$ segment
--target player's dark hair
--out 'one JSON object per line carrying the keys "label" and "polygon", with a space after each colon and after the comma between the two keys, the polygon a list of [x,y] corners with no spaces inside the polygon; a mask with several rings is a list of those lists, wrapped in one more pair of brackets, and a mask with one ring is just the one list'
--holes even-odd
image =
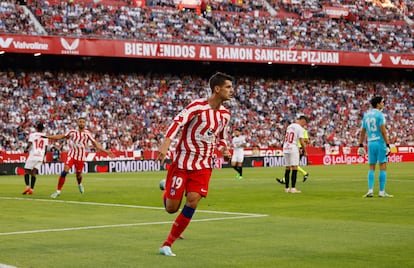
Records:
{"label": "player's dark hair", "polygon": [[43,123],[39,123],[36,125],[36,129],[39,131],[43,131],[44,130],[44,126]]}
{"label": "player's dark hair", "polygon": [[376,108],[378,104],[382,102],[383,101],[383,97],[379,96],[376,96],[372,98],[370,102],[373,108]]}
{"label": "player's dark hair", "polygon": [[220,86],[224,85],[225,81],[229,80],[233,82],[234,80],[235,79],[231,76],[227,74],[220,72],[218,72],[216,73],[210,77],[209,82],[209,86],[213,91],[215,86]]}
{"label": "player's dark hair", "polygon": [[301,120],[304,119],[308,124],[309,120],[308,117],[307,117],[303,115],[302,115],[297,119]]}

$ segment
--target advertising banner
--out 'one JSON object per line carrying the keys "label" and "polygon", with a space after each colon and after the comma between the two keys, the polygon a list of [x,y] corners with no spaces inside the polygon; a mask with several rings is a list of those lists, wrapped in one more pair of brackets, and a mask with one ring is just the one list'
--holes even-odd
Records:
{"label": "advertising banner", "polygon": [[327,6],[323,6],[323,10],[327,15],[328,17],[332,18],[336,18],[338,19],[342,17],[345,18],[347,18],[349,14],[349,9],[345,7],[339,7]]}
{"label": "advertising banner", "polygon": [[[170,159],[162,164],[158,161],[154,160],[114,160],[107,161],[96,161],[86,162],[82,173],[114,173],[137,172],[147,172],[167,170],[171,163]],[[312,155],[306,158],[302,157],[300,162],[300,166],[315,165],[338,165],[367,164],[367,156],[361,156],[354,154],[340,154],[336,155]],[[257,157],[245,157],[243,164],[244,167],[264,168],[269,167],[284,167],[284,156],[259,156]],[[0,175],[24,175],[24,163],[19,163],[4,163],[0,165]],[[64,166],[64,162],[46,162],[41,167],[39,171],[39,175],[47,175],[60,174],[63,170]],[[414,153],[392,153],[388,158],[388,163],[414,162]],[[220,157],[214,158],[214,169],[231,168],[231,164]],[[74,174],[75,172],[73,167],[69,173]]]}
{"label": "advertising banner", "polygon": [[116,40],[41,36],[32,36],[0,34],[0,52],[7,53],[36,53],[58,55],[93,56],[102,56],[124,58],[160,59],[181,60],[235,62],[241,62],[275,64],[323,65],[334,66],[375,67],[394,68],[403,68],[414,69],[414,54],[404,54],[375,52],[377,53],[320,50],[308,50],[262,47],[235,46],[171,43],[130,41],[132,40]]}
{"label": "advertising banner", "polygon": [[[136,161],[141,160],[149,160],[156,159],[158,153],[156,151],[149,150],[145,151],[119,151],[113,152],[115,155],[114,159],[101,152],[86,152],[86,162],[122,161],[132,160]],[[325,148],[308,146],[307,148],[309,161],[313,164],[325,164],[323,157],[329,156],[342,157],[348,158],[357,156],[357,146],[351,147],[335,147]],[[263,157],[282,156],[283,155],[282,148],[245,148],[244,153],[245,157],[258,157],[259,159],[263,159]],[[29,154],[26,153],[9,153],[5,151],[0,151],[0,164],[13,163],[25,163]],[[404,161],[414,161],[414,146],[398,146],[392,147],[391,156],[394,155],[402,156]],[[58,159],[53,159],[53,154],[48,151],[45,158],[45,162],[66,162],[67,152],[61,152]],[[222,154],[218,151],[216,151],[216,159],[220,159]],[[172,156],[171,150],[167,157],[167,159]]]}

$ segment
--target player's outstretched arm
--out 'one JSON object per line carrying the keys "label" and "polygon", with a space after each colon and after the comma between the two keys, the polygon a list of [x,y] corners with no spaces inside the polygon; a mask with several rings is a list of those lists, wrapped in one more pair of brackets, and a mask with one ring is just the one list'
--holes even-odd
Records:
{"label": "player's outstretched arm", "polygon": [[94,143],[93,141],[93,145],[99,150],[106,153],[107,155],[111,157],[115,157],[115,155],[112,151],[108,150],[107,150],[104,148],[103,147],[101,144],[95,141]]}
{"label": "player's outstretched arm", "polygon": [[60,134],[58,135],[50,135],[40,136],[43,138],[47,138],[53,140],[60,140],[66,138],[65,134]]}

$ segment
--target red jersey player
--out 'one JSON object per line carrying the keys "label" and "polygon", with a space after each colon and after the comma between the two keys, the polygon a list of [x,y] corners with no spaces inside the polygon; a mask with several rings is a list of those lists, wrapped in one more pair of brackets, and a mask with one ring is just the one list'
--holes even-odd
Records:
{"label": "red jersey player", "polygon": [[65,164],[64,169],[61,174],[59,178],[57,189],[51,196],[51,198],[55,198],[59,196],[62,188],[65,182],[66,176],[72,166],[75,165],[76,173],[76,177],[80,193],[84,193],[84,188],[82,184],[82,172],[86,155],[86,148],[90,142],[98,149],[106,153],[111,157],[114,157],[114,155],[111,151],[104,149],[102,145],[95,140],[92,135],[89,131],[85,129],[86,125],[86,119],[82,117],[77,120],[78,130],[73,129],[64,134],[57,135],[44,137],[54,140],[67,139],[69,144],[69,150]]}
{"label": "red jersey player", "polygon": [[208,98],[194,100],[183,110],[176,116],[166,132],[164,139],[158,150],[159,152],[157,159],[164,161],[173,138],[182,130],[181,136],[176,147],[172,164],[168,170],[164,194],[164,200],[165,208],[168,213],[174,213],[178,211],[180,207],[181,201],[185,192],[186,196],[185,205],[176,219],[167,238],[159,250],[160,254],[168,256],[176,256],[171,250],[171,246],[182,233],[189,224],[198,204],[202,197],[206,197],[208,193],[208,188],[213,166],[213,156],[216,146],[222,153],[226,160],[230,160],[231,156],[227,147],[228,133],[228,125],[230,121],[230,112],[221,104],[225,101],[230,100],[234,92],[233,83],[233,77],[223,73],[218,72],[209,79],[209,83],[212,93]]}

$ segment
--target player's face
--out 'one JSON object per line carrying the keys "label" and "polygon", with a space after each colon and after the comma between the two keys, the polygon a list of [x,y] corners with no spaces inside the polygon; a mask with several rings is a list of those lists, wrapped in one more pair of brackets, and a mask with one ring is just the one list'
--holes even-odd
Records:
{"label": "player's face", "polygon": [[218,93],[221,97],[223,101],[230,100],[233,95],[234,91],[234,90],[233,86],[232,81],[228,80],[227,79],[223,85],[219,87],[219,91]]}
{"label": "player's face", "polygon": [[378,110],[382,111],[384,107],[384,101],[382,101],[377,105],[378,109]]}
{"label": "player's face", "polygon": [[307,125],[307,121],[305,119],[301,119],[300,121],[300,125],[303,127]]}
{"label": "player's face", "polygon": [[79,119],[78,122],[78,126],[80,130],[86,129],[85,128],[86,124],[86,120],[84,119]]}

